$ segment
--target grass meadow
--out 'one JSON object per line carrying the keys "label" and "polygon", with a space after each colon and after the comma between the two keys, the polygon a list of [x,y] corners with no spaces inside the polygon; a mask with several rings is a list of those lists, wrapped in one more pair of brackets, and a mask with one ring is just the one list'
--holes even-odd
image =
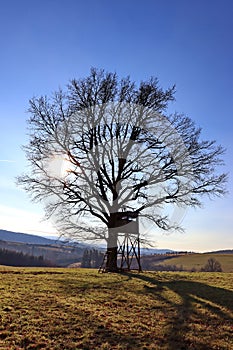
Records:
{"label": "grass meadow", "polygon": [[60,350],[130,349],[183,350],[193,349],[197,350],[220,349],[233,350],[233,273],[148,272],[144,273],[106,274],[100,274],[95,270],[88,269],[14,268],[0,267],[0,349],[9,350],[35,349]]}
{"label": "grass meadow", "polygon": [[183,268],[187,270],[192,270],[190,269],[195,268],[197,271],[204,267],[208,260],[208,259],[213,258],[220,262],[223,272],[233,272],[233,254],[219,254],[197,253],[192,253],[194,254],[189,254],[185,255],[177,256],[173,258],[156,263],[161,263],[164,265],[170,265],[183,266]]}

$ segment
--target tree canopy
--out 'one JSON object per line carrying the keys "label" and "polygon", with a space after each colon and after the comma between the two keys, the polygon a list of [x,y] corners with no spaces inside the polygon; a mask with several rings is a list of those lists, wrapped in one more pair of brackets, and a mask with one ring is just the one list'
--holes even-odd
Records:
{"label": "tree canopy", "polygon": [[[31,98],[29,111],[30,115],[28,122],[30,135],[29,143],[25,148],[27,158],[31,167],[29,172],[18,178],[18,183],[28,191],[34,200],[44,201],[47,217],[53,217],[59,230],[68,236],[86,240],[105,239],[111,252],[116,255],[117,240],[120,234],[131,230],[132,221],[139,217],[165,230],[179,229],[178,211],[187,206],[201,206],[203,195],[214,196],[223,195],[225,191],[226,175],[218,172],[218,166],[222,164],[223,148],[214,141],[202,140],[201,131],[189,117],[176,113],[167,115],[166,110],[169,102],[174,100],[175,86],[164,90],[160,87],[157,78],[152,78],[137,84],[128,77],[120,79],[116,74],[92,68],[90,74],[87,78],[71,81],[65,91],[59,90],[50,97]],[[173,208],[173,213],[173,217],[169,208]]]}

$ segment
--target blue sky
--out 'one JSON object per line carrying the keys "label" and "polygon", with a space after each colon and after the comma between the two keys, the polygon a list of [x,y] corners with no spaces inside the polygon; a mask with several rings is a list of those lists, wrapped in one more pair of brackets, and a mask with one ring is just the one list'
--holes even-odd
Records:
{"label": "blue sky", "polygon": [[180,0],[161,1],[157,0],[116,0],[112,1],[102,0],[42,0],[26,1],[10,0],[6,2],[1,1],[0,22],[0,123],[0,228],[42,234],[51,234],[54,230],[51,223],[40,223],[43,213],[41,206],[30,202],[28,195],[14,185],[15,177],[25,171],[26,165],[21,145],[27,143],[26,126],[28,100],[33,96],[48,94],[60,87],[64,87],[70,79],[87,76],[91,66],[117,72],[121,76],[130,75],[133,80],[139,81],[153,75],[158,77],[162,87],[167,88],[175,83],[177,88],[176,101],[171,104],[170,110],[186,113],[203,129],[203,138],[215,139],[227,149],[225,157],[225,171],[229,172],[228,194],[224,199],[206,200],[202,209],[188,211],[183,222],[186,232],[182,234],[165,235],[158,231],[154,236],[159,248],[183,249],[201,251],[213,249],[233,248],[233,180],[232,175],[233,163],[232,137],[233,133],[233,3],[229,0],[184,1]]}

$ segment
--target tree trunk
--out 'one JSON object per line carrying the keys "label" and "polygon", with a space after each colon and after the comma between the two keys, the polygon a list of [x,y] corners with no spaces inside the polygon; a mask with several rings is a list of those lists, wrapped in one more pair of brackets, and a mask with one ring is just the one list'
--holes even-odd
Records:
{"label": "tree trunk", "polygon": [[108,231],[107,251],[107,253],[106,272],[116,272],[118,271],[117,260],[117,253],[118,249],[117,242],[117,236],[118,238],[117,230],[113,228],[109,228]]}
{"label": "tree trunk", "polygon": [[[119,232],[124,233],[122,232],[127,232],[127,229],[129,229],[129,225],[133,226],[131,220],[130,222],[128,216],[128,212],[115,212],[110,214],[108,225],[108,230],[107,251],[107,256],[106,271],[112,272],[116,272],[119,270],[117,264],[118,239]],[[133,232],[131,227],[130,233],[131,232]],[[131,215],[133,215],[132,212]]]}

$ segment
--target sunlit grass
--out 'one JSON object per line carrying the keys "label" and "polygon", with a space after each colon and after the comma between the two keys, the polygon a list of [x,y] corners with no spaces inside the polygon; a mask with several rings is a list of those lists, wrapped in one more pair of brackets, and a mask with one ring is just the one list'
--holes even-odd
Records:
{"label": "sunlit grass", "polygon": [[10,268],[0,267],[0,315],[1,319],[0,334],[0,349],[16,350],[27,349],[67,349],[103,349],[167,349],[172,350],[185,349],[233,349],[233,274],[213,273],[163,273],[121,274],[98,274],[96,270],[78,269],[62,269]]}
{"label": "sunlit grass", "polygon": [[178,267],[182,266],[183,268],[187,270],[192,270],[190,269],[194,268],[199,271],[202,267],[204,267],[208,260],[208,259],[213,258],[220,262],[223,272],[233,272],[233,254],[188,254],[186,255],[179,256],[157,263],[161,263],[164,265],[175,265]]}

